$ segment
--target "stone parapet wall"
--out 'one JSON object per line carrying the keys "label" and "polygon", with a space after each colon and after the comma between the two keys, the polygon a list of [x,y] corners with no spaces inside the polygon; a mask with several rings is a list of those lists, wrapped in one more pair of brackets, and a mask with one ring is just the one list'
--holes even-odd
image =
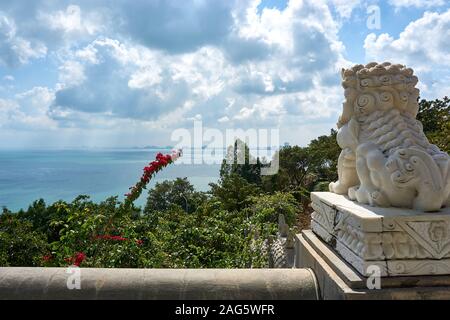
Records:
{"label": "stone parapet wall", "polygon": [[317,282],[311,269],[138,269],[42,268],[0,268],[0,299],[190,299],[194,300],[207,299],[257,299],[268,300],[272,299],[309,300],[318,299],[318,293]]}

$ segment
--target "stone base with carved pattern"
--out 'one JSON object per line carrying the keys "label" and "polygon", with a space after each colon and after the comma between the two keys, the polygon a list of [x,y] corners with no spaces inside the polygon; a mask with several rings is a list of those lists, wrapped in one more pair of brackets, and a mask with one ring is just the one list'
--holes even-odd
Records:
{"label": "stone base with carved pattern", "polygon": [[314,211],[312,215],[311,228],[316,235],[337,251],[340,256],[364,276],[370,276],[371,272],[369,267],[374,265],[379,266],[383,277],[398,276],[429,275],[443,275],[450,274],[450,208],[443,209],[438,212],[420,212],[409,209],[372,207],[351,201],[347,197],[328,192],[313,192],[311,198]]}

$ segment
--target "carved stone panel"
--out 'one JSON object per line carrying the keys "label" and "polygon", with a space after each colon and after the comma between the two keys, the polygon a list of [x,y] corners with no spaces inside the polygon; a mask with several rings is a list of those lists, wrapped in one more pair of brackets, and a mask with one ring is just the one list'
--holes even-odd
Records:
{"label": "carved stone panel", "polygon": [[367,275],[366,268],[370,265],[384,266],[382,276],[434,274],[450,274],[450,208],[433,214],[416,211],[410,209],[382,208],[373,208],[369,206],[355,203],[343,196],[325,192],[317,192],[312,194],[312,206],[314,210],[311,223],[312,229],[318,236],[332,247],[363,275]]}

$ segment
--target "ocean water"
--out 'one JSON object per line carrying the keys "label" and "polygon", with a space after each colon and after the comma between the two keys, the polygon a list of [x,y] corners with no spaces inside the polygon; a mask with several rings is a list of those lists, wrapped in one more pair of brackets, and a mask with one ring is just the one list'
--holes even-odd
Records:
{"label": "ocean water", "polygon": [[[169,153],[170,149],[123,149],[104,150],[0,150],[0,207],[6,207],[14,212],[22,208],[26,209],[35,200],[42,198],[49,204],[59,200],[72,201],[77,195],[84,194],[89,195],[94,201],[99,202],[110,196],[118,195],[121,200],[130,186],[134,185],[141,176],[143,167],[153,160],[158,152]],[[218,181],[220,164],[180,164],[176,162],[158,173],[148,186],[152,187],[157,182],[174,179],[178,177],[187,177],[197,190],[204,191],[209,189],[208,183]],[[146,196],[145,191],[136,202],[137,205],[144,205]]]}

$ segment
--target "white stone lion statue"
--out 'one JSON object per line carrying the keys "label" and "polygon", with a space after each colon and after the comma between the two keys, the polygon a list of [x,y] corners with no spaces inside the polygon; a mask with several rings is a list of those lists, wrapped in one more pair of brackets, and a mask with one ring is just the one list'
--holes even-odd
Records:
{"label": "white stone lion statue", "polygon": [[430,143],[423,132],[422,124],[417,119],[419,90],[415,87],[418,81],[411,68],[387,62],[380,64],[374,62],[366,65],[356,65],[349,69],[342,69],[342,84],[345,90],[345,97],[342,114],[339,118],[337,140],[342,150],[338,160],[338,181],[330,183],[329,188],[331,192],[348,195],[351,200],[374,206],[387,207],[391,206],[409,208],[424,211],[436,211],[450,204],[450,157],[436,146]]}

